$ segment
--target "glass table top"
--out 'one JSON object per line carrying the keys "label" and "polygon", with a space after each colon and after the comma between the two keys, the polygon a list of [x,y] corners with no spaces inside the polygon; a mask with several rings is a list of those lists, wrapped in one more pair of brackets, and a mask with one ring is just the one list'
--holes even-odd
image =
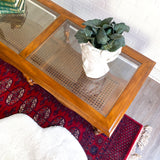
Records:
{"label": "glass table top", "polygon": [[110,111],[121,94],[138,68],[140,64],[126,55],[122,53],[117,59],[109,64],[110,70],[104,77],[97,79],[93,79],[86,77],[82,67],[81,52],[80,47],[77,41],[74,36],[77,31],[79,27],[69,21],[65,21],[41,46],[25,59],[41,70],[56,81],[63,86],[82,100],[88,104],[104,116],[107,116]]}
{"label": "glass table top", "polygon": [[14,51],[19,54],[29,43],[33,40],[44,30],[57,18],[58,14],[54,12],[48,8],[37,1],[35,0],[26,0],[26,9],[24,14],[0,14],[0,41],[6,45]]}

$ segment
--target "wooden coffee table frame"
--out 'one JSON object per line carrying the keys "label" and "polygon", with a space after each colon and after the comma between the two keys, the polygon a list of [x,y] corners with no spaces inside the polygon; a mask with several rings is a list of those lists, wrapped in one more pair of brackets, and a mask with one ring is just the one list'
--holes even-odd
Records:
{"label": "wooden coffee table frame", "polygon": [[29,55],[47,39],[59,26],[63,24],[67,19],[78,25],[82,27],[83,20],[64,9],[51,1],[47,0],[37,0],[48,7],[52,9],[59,14],[58,18],[49,26],[37,37],[19,54],[16,53],[5,45],[0,42],[0,58],[15,67],[19,70],[24,74],[31,78],[36,84],[38,84],[54,96],[63,104],[80,115],[89,122],[95,127],[105,133],[109,138],[120,121],[130,105],[133,100],[142,86],[155,64],[155,62],[144,56],[131,48],[127,46],[123,47],[122,52],[132,58],[141,63],[141,64],[129,82],[127,86],[118,99],[109,114],[105,117],[93,108],[87,104],[75,95],[59,84],[47,75],[27,61],[26,58]]}

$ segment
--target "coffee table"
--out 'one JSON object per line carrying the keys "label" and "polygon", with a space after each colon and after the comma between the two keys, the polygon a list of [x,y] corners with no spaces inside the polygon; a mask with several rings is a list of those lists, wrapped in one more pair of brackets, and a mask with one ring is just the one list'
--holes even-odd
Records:
{"label": "coffee table", "polygon": [[27,11],[25,15],[25,21],[19,25],[14,24],[14,29],[8,19],[7,23],[2,14],[0,20],[0,58],[14,66],[22,72],[27,78],[29,82],[38,84],[49,92],[59,100],[64,105],[77,113],[93,125],[98,130],[110,137],[116,127],[120,121],[136,95],[151,71],[155,64],[153,61],[127,46],[123,47],[121,55],[113,62],[109,63],[110,71],[104,77],[97,79],[91,79],[86,77],[82,68],[81,51],[78,43],[74,36],[77,30],[82,27],[83,20],[76,16],[49,0],[26,0],[27,7]]}

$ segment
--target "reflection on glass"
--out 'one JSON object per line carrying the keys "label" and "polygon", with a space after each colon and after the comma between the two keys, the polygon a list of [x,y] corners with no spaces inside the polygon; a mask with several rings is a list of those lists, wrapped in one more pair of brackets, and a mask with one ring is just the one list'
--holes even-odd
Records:
{"label": "reflection on glass", "polygon": [[6,45],[17,53],[19,53],[33,40],[45,29],[56,19],[58,15],[48,8],[39,2],[35,0],[26,0],[26,12],[23,14],[16,14],[0,15],[0,41]]}
{"label": "reflection on glass", "polygon": [[104,116],[107,116],[110,111],[114,105],[118,98],[125,88],[137,69],[139,65],[136,61],[130,58],[123,54],[120,55],[115,61],[110,63],[110,72],[103,77],[98,79],[93,79],[86,77],[82,67],[81,53],[79,44],[78,43],[74,36],[77,30],[78,26],[68,21],[66,21],[61,27],[48,38],[43,45],[30,55],[27,58],[28,61],[48,75],[82,100],[88,104]]}

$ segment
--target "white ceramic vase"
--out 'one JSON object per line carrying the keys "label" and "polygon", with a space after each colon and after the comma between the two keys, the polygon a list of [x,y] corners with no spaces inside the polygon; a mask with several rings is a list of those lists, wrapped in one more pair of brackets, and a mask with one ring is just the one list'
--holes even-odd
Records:
{"label": "white ceramic vase", "polygon": [[117,50],[114,52],[110,52],[106,50],[101,50],[94,47],[93,46],[90,42],[86,43],[82,43],[80,44],[81,48],[82,55],[83,67],[83,68],[85,72],[87,77],[94,78],[99,78],[103,76],[109,71],[109,67],[107,63],[108,63],[114,60],[118,57],[121,52],[122,47]]}

